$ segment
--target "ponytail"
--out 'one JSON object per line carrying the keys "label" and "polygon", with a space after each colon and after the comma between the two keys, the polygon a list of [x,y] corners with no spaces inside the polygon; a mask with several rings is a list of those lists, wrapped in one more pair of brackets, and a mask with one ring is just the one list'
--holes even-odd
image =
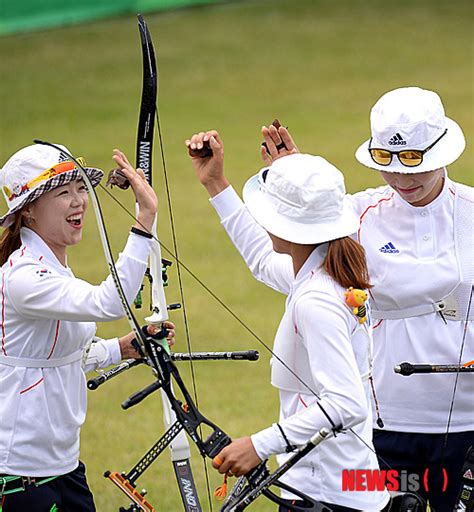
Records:
{"label": "ponytail", "polygon": [[333,240],[328,243],[328,251],[322,266],[329,275],[331,277],[344,288],[354,287],[362,290],[371,288],[364,248],[356,241],[349,237],[344,237],[339,239]]}
{"label": "ponytail", "polygon": [[20,229],[23,224],[23,216],[18,212],[12,225],[5,229],[0,237],[0,266],[2,266],[8,259],[11,254],[21,246]]}

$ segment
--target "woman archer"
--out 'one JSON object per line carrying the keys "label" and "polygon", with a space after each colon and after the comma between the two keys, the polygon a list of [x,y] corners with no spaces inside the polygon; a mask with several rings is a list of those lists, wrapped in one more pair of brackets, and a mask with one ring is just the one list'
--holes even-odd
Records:
{"label": "woman archer", "polygon": [[[56,148],[45,145],[33,145],[21,149],[8,160],[0,171],[1,185],[9,210],[0,220],[0,225],[5,228],[0,240],[1,320],[0,368],[0,509],[4,512],[49,512],[56,510],[63,512],[91,512],[95,510],[93,498],[86,481],[84,465],[79,460],[79,437],[86,411],[85,371],[118,362],[122,358],[139,356],[130,344],[134,334],[90,344],[96,333],[96,322],[116,320],[125,315],[111,275],[98,286],[75,277],[67,262],[67,249],[81,241],[88,201],[88,192],[79,170],[65,147]],[[151,246],[150,232],[157,210],[157,197],[141,171],[133,169],[124,154],[115,149],[113,158],[131,184],[139,209],[136,220],[116,266],[126,299],[132,301],[141,286]],[[85,166],[85,172],[95,188],[104,174],[98,169]],[[171,341],[174,334],[172,323],[168,323]]]}
{"label": "woman archer", "polygon": [[[357,317],[345,301],[351,287],[363,290],[370,286],[363,248],[352,237],[357,230],[358,218],[347,205],[342,174],[323,158],[310,155],[291,155],[281,159],[248,180],[243,191],[244,205],[223,174],[224,148],[217,131],[197,133],[186,142],[191,154],[209,144],[213,154],[206,157],[193,156],[192,161],[199,179],[206,188],[227,232],[252,272],[273,288],[287,295],[286,308],[275,338],[272,383],[279,390],[280,414],[279,422],[251,436],[235,440],[218,454],[213,463],[220,473],[228,473],[238,476],[245,474],[274,453],[282,463],[295,447],[304,444],[322,427],[344,432],[324,441],[286,473],[281,480],[337,512],[380,511],[390,498],[386,491],[362,492],[340,491],[343,469],[379,469],[372,446],[368,380],[371,363],[371,330],[365,318]],[[281,496],[296,507],[295,496],[284,490]]]}

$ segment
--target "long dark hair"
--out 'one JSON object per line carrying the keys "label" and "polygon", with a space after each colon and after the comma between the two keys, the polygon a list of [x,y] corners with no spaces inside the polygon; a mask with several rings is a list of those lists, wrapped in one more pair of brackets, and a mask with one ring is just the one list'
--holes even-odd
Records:
{"label": "long dark hair", "polygon": [[329,242],[327,254],[322,266],[327,273],[338,283],[345,288],[352,287],[360,289],[370,289],[371,287],[367,265],[365,251],[361,244],[349,237],[344,237]]}
{"label": "long dark hair", "polygon": [[11,254],[21,246],[20,229],[23,225],[23,217],[19,211],[15,216],[15,219],[12,225],[5,229],[0,237],[0,266],[2,266],[8,259]]}

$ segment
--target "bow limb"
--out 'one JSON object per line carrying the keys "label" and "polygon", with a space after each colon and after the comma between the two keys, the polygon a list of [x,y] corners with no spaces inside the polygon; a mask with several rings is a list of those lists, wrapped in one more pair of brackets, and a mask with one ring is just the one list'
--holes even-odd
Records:
{"label": "bow limb", "polygon": [[[142,16],[138,15],[139,29],[142,47],[143,65],[143,83],[137,139],[136,160],[137,166],[143,170],[148,181],[152,186],[152,156],[158,84],[158,76],[153,44],[145,21]],[[181,431],[170,444],[171,456],[178,485],[185,509],[197,512],[201,510],[190,464],[190,447],[184,431]],[[149,264],[149,269],[151,280],[152,306],[152,315],[146,318],[147,323],[154,325],[161,325],[168,317],[168,310],[163,281],[161,249],[157,236],[157,220],[156,218],[151,232],[154,238]],[[165,427],[168,431],[177,420],[176,415],[172,408],[166,393],[162,387],[160,391],[163,405],[163,416]],[[165,338],[163,342],[163,348],[168,351],[168,346]]]}

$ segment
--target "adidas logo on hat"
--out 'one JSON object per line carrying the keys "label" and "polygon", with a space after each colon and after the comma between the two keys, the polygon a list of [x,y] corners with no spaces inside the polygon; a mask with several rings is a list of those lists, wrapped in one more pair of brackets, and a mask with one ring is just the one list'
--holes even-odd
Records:
{"label": "adidas logo on hat", "polygon": [[69,161],[71,160],[69,155],[68,155],[62,151],[60,151],[59,158],[59,162],[57,163],[63,163],[61,162]]}
{"label": "adidas logo on hat", "polygon": [[380,248],[379,249],[380,252],[385,253],[398,253],[400,252],[391,241]]}
{"label": "adidas logo on hat", "polygon": [[392,136],[392,137],[388,142],[389,145],[404,145],[408,144],[406,142],[398,132],[396,134]]}

